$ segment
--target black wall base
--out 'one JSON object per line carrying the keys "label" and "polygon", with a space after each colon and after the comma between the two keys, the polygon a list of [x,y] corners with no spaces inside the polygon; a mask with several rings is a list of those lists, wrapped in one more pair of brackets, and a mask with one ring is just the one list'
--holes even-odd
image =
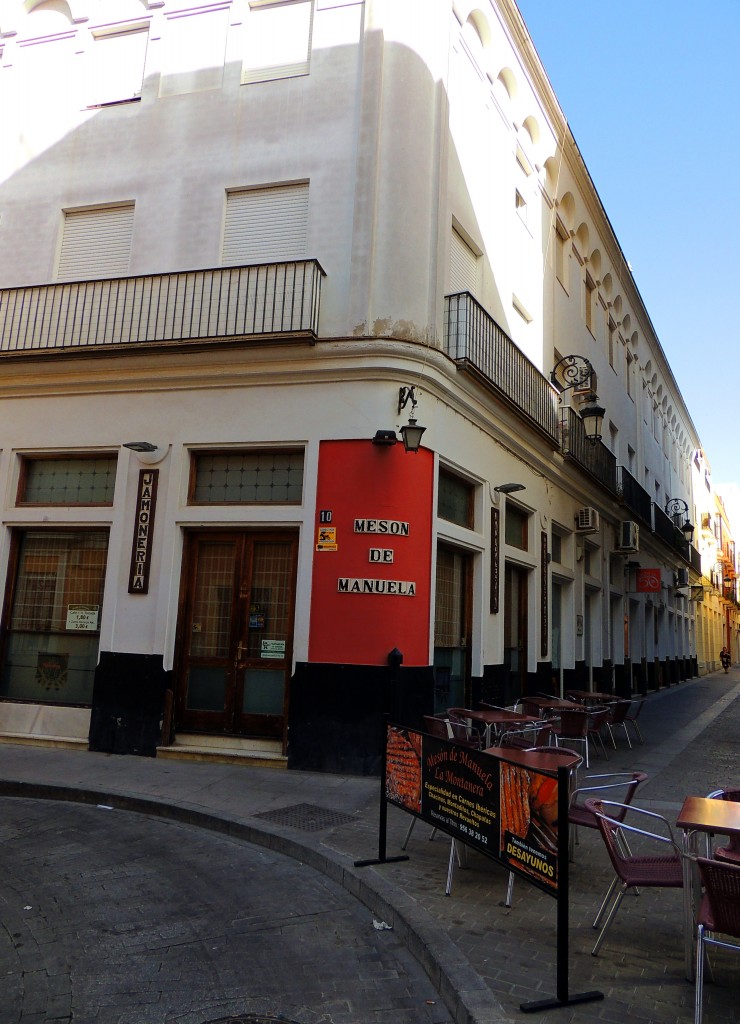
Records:
{"label": "black wall base", "polygon": [[292,769],[358,775],[381,775],[384,744],[384,724],[386,714],[394,722],[414,728],[423,728],[423,715],[433,713],[434,685],[432,667],[365,666],[299,663],[291,683],[288,741],[288,768]]}
{"label": "black wall base", "polygon": [[89,750],[99,752],[137,755],[154,757],[160,740],[165,691],[171,687],[171,672],[163,670],[163,656],[108,652],[102,652],[95,674],[89,738]]}

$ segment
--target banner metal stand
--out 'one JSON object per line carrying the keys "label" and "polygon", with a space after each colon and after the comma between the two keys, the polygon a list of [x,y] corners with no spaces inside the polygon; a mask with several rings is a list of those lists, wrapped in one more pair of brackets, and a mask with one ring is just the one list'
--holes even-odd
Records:
{"label": "banner metal stand", "polygon": [[569,829],[568,816],[569,794],[569,773],[567,768],[561,766],[557,768],[558,776],[558,822],[565,822],[565,827],[558,827],[558,858],[557,923],[556,998],[526,1002],[519,1005],[524,1013],[530,1013],[604,999],[603,992],[595,990],[573,995],[569,995],[568,976],[569,944],[569,909],[568,902],[569,880]]}

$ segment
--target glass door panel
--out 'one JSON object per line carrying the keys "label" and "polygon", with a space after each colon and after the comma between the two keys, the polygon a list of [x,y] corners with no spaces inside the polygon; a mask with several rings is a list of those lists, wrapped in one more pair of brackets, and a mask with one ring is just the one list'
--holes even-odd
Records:
{"label": "glass door panel", "polygon": [[188,660],[185,705],[188,711],[225,715],[230,672],[231,625],[234,598],[237,543],[235,539],[204,540],[197,545],[190,623],[186,641],[188,645]]}
{"label": "glass door panel", "polygon": [[255,536],[247,544],[245,571],[242,580],[242,593],[248,593],[242,635],[237,647],[241,692],[241,728],[278,735],[281,731],[286,708],[287,686],[292,660],[292,641],[296,560],[296,545],[293,537],[277,538]]}
{"label": "glass door panel", "polygon": [[297,540],[293,534],[270,535],[257,532],[192,534],[187,546],[180,619],[182,642],[178,671],[178,725],[196,731],[281,738],[284,731],[287,700],[287,685],[291,669]]}

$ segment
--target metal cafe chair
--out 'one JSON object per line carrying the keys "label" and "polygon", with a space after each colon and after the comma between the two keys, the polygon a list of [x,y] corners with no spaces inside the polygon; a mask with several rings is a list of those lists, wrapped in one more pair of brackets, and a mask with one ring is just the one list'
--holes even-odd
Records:
{"label": "metal cafe chair", "polygon": [[[585,805],[584,795],[602,794],[595,799],[603,799],[606,794],[621,799],[622,809],[616,807],[612,816],[615,820],[623,821],[626,814],[626,808],[633,802],[638,786],[647,779],[647,774],[640,771],[598,774],[589,776],[571,793],[569,810],[570,838],[570,851],[572,860],[573,848],[578,841],[578,827],[599,829],[597,816],[589,811]],[[618,841],[624,843],[625,853],[631,853],[622,831],[616,833]]]}
{"label": "metal cafe chair", "polygon": [[469,709],[452,707],[447,709],[447,716],[451,726],[455,742],[477,749],[484,749],[483,736],[480,730],[473,724],[473,720],[470,716]]}
{"label": "metal cafe chair", "polygon": [[632,749],[632,745],[627,724],[626,717],[630,710],[632,702],[628,700],[619,700],[609,704],[610,712],[610,717],[606,724],[614,749],[617,749],[616,738],[615,740],[614,730],[619,727],[623,729],[629,748]]}
{"label": "metal cafe chair", "polygon": [[585,767],[589,769],[589,738],[590,714],[587,710],[561,708],[556,719],[552,719],[553,734],[558,745],[561,739],[569,746],[575,743],[583,745]]}
{"label": "metal cafe chair", "polygon": [[[740,953],[740,865],[713,859],[697,857],[697,863],[703,887],[703,894],[697,916],[697,929],[695,987],[695,1024],[701,1024],[703,1008],[703,981],[707,946],[720,947]],[[729,938],[736,940],[730,943]]]}
{"label": "metal cafe chair", "polygon": [[508,729],[502,733],[498,742],[498,746],[528,750],[534,748],[549,747],[553,731],[551,722],[545,721],[537,721],[514,728]]}
{"label": "metal cafe chair", "polygon": [[[608,889],[593,923],[595,930],[605,919],[592,952],[593,957],[597,955],[625,895],[630,888],[683,888],[682,853],[675,841],[671,827],[666,818],[654,812],[617,802],[586,798],[585,808],[596,817],[599,829],[616,875]],[[665,853],[627,853],[622,839],[617,838],[618,832],[637,837],[649,845],[663,846]],[[626,822],[625,817],[635,815],[644,823],[652,823],[654,828],[663,828],[664,833],[652,831]]]}
{"label": "metal cafe chair", "polygon": [[644,740],[638,724],[638,719],[646,702],[646,698],[637,698],[630,701],[630,708],[627,712],[625,718],[625,723],[632,725],[638,738],[640,743],[643,744]]}
{"label": "metal cafe chair", "polygon": [[588,708],[589,719],[588,726],[588,736],[597,740],[600,745],[605,759],[608,760],[608,756],[604,742],[603,735],[603,729],[609,729],[612,715],[611,707],[601,705]]}

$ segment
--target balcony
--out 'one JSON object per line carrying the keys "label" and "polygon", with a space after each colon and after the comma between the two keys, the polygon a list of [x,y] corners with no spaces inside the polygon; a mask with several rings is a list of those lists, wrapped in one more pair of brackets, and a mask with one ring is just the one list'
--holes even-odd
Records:
{"label": "balcony", "polygon": [[[674,523],[672,518],[665,513],[663,509],[654,503],[653,513],[654,519],[654,531],[657,536],[673,549],[676,545],[676,535],[680,533]],[[681,538],[683,541],[683,534]]]}
{"label": "balcony", "polygon": [[651,514],[652,500],[650,495],[629,472],[625,467],[619,467],[619,489],[622,502],[645,524],[652,528],[652,519]]}
{"label": "balcony", "polygon": [[318,334],[320,288],[323,271],[316,260],[299,261],[4,289],[0,290],[0,355],[36,354],[57,351],[89,351],[134,346],[250,339],[259,340],[305,339],[313,342]]}
{"label": "balcony", "polygon": [[526,417],[530,425],[544,433],[554,447],[558,447],[557,395],[550,383],[530,361],[491,317],[468,292],[446,296],[444,315],[444,351],[461,368],[474,374],[493,390],[498,398]]}
{"label": "balcony", "polygon": [[615,455],[600,441],[593,444],[587,439],[583,422],[578,414],[571,408],[563,408],[561,426],[562,434],[562,452],[575,461],[613,495],[617,494],[617,471]]}
{"label": "balcony", "polygon": [[684,561],[697,571],[701,573],[701,558],[699,553],[687,540],[681,530],[675,524],[673,519],[657,504],[653,504],[654,533]]}

